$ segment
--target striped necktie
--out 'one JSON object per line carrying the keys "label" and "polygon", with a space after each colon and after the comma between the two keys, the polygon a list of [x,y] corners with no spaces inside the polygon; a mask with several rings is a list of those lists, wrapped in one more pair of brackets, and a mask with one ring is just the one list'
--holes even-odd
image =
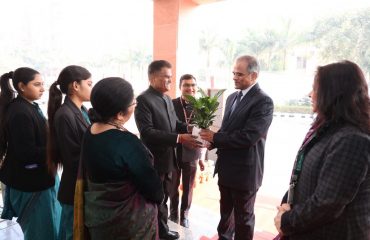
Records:
{"label": "striped necktie", "polygon": [[237,94],[236,100],[235,100],[233,105],[232,107],[231,114],[233,113],[237,106],[240,102],[243,95],[242,91],[238,91],[240,92]]}

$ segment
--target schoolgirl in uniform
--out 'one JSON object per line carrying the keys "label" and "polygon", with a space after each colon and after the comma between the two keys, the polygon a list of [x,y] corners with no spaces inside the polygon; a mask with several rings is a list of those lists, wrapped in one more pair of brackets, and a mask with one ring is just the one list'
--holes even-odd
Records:
{"label": "schoolgirl in uniform", "polygon": [[[24,240],[50,240],[57,239],[60,217],[60,206],[56,198],[56,193],[59,186],[59,179],[47,171],[46,156],[47,128],[47,123],[43,114],[35,100],[40,99],[44,91],[44,82],[39,72],[31,68],[21,67],[12,72],[6,73],[1,76],[0,85],[1,89],[0,98],[0,159],[3,159],[0,171],[0,181],[6,184],[6,189],[4,198],[4,207],[1,218],[6,219],[11,219],[17,216],[17,221],[20,225],[24,234]],[[12,84],[16,91],[11,87],[10,80],[12,78]]]}

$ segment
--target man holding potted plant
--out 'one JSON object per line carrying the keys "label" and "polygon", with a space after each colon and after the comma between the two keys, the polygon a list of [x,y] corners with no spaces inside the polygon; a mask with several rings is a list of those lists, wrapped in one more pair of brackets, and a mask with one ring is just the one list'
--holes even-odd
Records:
{"label": "man holding potted plant", "polygon": [[148,75],[150,84],[149,88],[137,97],[137,106],[135,110],[135,120],[142,140],[154,156],[154,166],[157,171],[162,183],[165,195],[164,200],[158,207],[158,215],[159,235],[160,239],[179,239],[179,233],[169,230],[167,223],[168,217],[168,209],[166,204],[169,194],[170,188],[172,184],[172,173],[174,169],[178,168],[176,160],[175,147],[179,143],[193,147],[201,146],[192,135],[187,133],[189,129],[187,124],[180,122],[176,116],[171,98],[164,93],[170,90],[172,76],[171,65],[168,61],[162,60],[156,60],[151,63],[148,68]]}
{"label": "man holding potted plant", "polygon": [[215,168],[215,174],[218,173],[218,182],[220,194],[220,208],[221,218],[217,229],[218,231],[219,239],[233,239],[233,234],[235,240],[252,240],[255,220],[254,213],[254,205],[257,192],[262,183],[264,160],[264,150],[267,133],[273,117],[273,104],[272,99],[261,90],[257,82],[259,71],[259,65],[256,59],[251,56],[242,56],[236,59],[233,72],[235,88],[239,90],[233,93],[227,98],[225,112],[220,130],[216,133],[209,130],[202,130],[200,134],[201,138],[211,143],[211,148],[217,148],[217,154],[218,156]]}
{"label": "man holding potted plant", "polygon": [[[204,165],[202,160],[200,159],[201,155],[201,148],[190,148],[181,144],[180,143],[176,149],[177,153],[177,159],[179,168],[173,171],[173,187],[170,193],[170,215],[169,219],[177,223],[179,220],[178,204],[179,206],[179,193],[180,177],[182,181],[182,190],[183,190],[180,209],[180,225],[187,228],[189,227],[188,214],[192,200],[193,187],[196,174],[198,159],[201,171],[204,171]],[[179,87],[181,92],[181,96],[172,100],[176,114],[180,121],[185,122],[188,124],[193,123],[194,112],[193,108],[185,96],[195,96],[197,89],[197,85],[195,77],[190,74],[186,74],[181,76],[179,82]]]}

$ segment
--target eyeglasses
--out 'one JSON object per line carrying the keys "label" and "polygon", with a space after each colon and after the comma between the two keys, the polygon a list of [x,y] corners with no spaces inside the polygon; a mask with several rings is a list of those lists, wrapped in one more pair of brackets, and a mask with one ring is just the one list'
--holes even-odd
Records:
{"label": "eyeglasses", "polygon": [[187,88],[191,87],[195,87],[198,86],[194,83],[192,84],[188,84],[186,83],[181,86]]}
{"label": "eyeglasses", "polygon": [[250,75],[252,73],[244,73],[236,72],[232,72],[234,76],[239,78]]}
{"label": "eyeglasses", "polygon": [[135,100],[129,105],[127,106],[130,107],[137,104],[137,101]]}

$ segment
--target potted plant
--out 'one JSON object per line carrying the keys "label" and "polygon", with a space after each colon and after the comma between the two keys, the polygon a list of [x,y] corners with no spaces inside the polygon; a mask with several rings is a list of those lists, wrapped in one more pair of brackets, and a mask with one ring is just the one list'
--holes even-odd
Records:
{"label": "potted plant", "polygon": [[198,98],[196,98],[190,95],[185,96],[192,107],[194,112],[194,116],[193,121],[196,125],[198,127],[202,129],[208,129],[213,123],[214,119],[216,116],[216,112],[218,108],[219,104],[218,99],[223,93],[226,89],[219,90],[214,96],[209,96],[201,89],[200,88],[198,92],[202,95]]}

